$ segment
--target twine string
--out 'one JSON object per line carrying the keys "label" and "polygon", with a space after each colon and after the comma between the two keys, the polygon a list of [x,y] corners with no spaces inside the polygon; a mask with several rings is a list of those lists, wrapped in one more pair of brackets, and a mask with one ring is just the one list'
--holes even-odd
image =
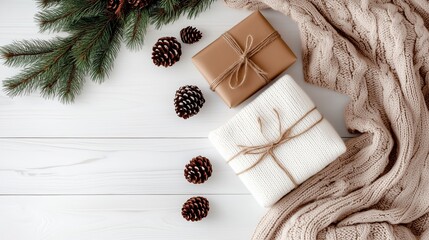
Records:
{"label": "twine string", "polygon": [[324,119],[323,116],[317,121],[311,125],[301,132],[294,135],[291,134],[294,127],[307,117],[307,116],[317,109],[314,107],[305,114],[292,125],[290,127],[283,131],[280,116],[277,110],[273,108],[278,124],[278,137],[274,141],[270,141],[263,129],[262,119],[258,116],[258,121],[261,134],[268,143],[264,144],[253,146],[238,145],[240,151],[230,158],[226,163],[229,163],[236,158],[241,155],[260,155],[259,159],[245,169],[235,174],[240,175],[250,170],[256,166],[269,156],[273,159],[276,164],[288,177],[294,185],[295,187],[299,185],[296,180],[288,170],[281,162],[274,153],[274,150],[279,146],[287,142],[304,134],[310,130],[318,124]]}
{"label": "twine string", "polygon": [[[218,85],[228,78],[229,84],[230,89],[236,89],[243,85],[247,77],[249,69],[251,69],[262,79],[268,84],[269,80],[266,72],[254,62],[251,58],[253,56],[271,43],[280,36],[277,30],[266,37],[263,41],[258,44],[252,49],[254,42],[254,38],[251,34],[246,37],[246,41],[244,49],[242,49],[235,39],[227,32],[222,35],[223,38],[226,42],[239,56],[238,60],[236,61],[216,78],[212,82],[210,85],[211,90],[215,90]],[[239,77],[242,70],[244,72],[242,78]]]}

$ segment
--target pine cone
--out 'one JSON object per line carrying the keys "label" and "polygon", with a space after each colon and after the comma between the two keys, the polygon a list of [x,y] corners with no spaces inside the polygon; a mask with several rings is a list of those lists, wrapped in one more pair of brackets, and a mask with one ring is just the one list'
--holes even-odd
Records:
{"label": "pine cone", "polygon": [[206,198],[202,197],[193,197],[189,199],[183,204],[182,211],[182,216],[188,221],[199,221],[204,218],[208,215],[209,207],[209,202]]}
{"label": "pine cone", "polygon": [[186,85],[179,88],[176,92],[174,100],[175,110],[177,115],[182,118],[187,119],[197,114],[202,107],[205,102],[205,100],[201,91],[197,86],[190,85]]}
{"label": "pine cone", "polygon": [[189,27],[183,28],[180,32],[181,38],[183,43],[191,44],[197,42],[202,38],[202,33],[196,28],[191,26],[187,26]]}
{"label": "pine cone", "polygon": [[131,7],[132,8],[142,9],[148,6],[152,3],[152,0],[129,0],[127,1],[128,3]]}
{"label": "pine cone", "polygon": [[180,58],[180,57],[182,53],[181,50],[181,44],[173,37],[163,37],[162,39],[161,37],[153,47],[152,59],[154,64],[158,66],[163,65],[161,66],[167,67],[171,66],[181,59]]}
{"label": "pine cone", "polygon": [[200,184],[205,182],[212,174],[212,166],[208,158],[201,156],[197,156],[190,161],[190,163],[186,165],[184,171],[184,175],[189,183]]}
{"label": "pine cone", "polygon": [[120,0],[108,0],[107,6],[107,10],[110,12],[115,12],[119,6],[120,4]]}

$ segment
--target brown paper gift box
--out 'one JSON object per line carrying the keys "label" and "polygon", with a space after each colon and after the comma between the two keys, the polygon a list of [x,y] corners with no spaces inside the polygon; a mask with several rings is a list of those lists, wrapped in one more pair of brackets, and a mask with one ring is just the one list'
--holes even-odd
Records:
{"label": "brown paper gift box", "polygon": [[[236,88],[230,88],[230,81],[231,73],[223,79],[214,89],[229,107],[235,107],[247,99],[264,86],[270,81],[278,76],[296,61],[296,56],[282,39],[278,37],[258,52],[249,58],[252,61],[262,70],[266,73],[266,77],[267,81],[263,78],[252,68],[248,67],[246,72],[243,66],[239,69],[238,78],[240,79],[245,75],[244,83]],[[242,57],[229,45],[222,36],[220,37],[198,53],[192,58],[193,62],[208,82],[210,84]],[[256,11],[227,32],[238,44],[243,52],[248,42],[248,36],[253,37],[253,44],[251,50],[270,35],[276,31],[260,12]]]}

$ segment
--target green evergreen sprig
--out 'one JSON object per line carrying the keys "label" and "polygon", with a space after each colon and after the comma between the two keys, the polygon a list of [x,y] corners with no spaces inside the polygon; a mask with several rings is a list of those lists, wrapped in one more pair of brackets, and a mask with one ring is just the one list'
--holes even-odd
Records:
{"label": "green evergreen sprig", "polygon": [[21,73],[2,82],[4,89],[10,97],[31,93],[38,90],[44,98],[57,98],[64,103],[71,103],[80,92],[87,76],[92,80],[99,83],[106,78],[113,67],[114,61],[119,51],[121,42],[124,42],[129,49],[136,50],[142,47],[150,24],[158,28],[173,22],[183,15],[187,15],[188,18],[193,18],[207,9],[216,0],[153,0],[152,4],[142,9],[134,9],[126,4],[124,0],[120,0],[124,7],[113,13],[106,10],[108,0],[38,0],[41,11],[35,16],[42,32],[67,32],[67,37],[59,37],[49,40],[32,40],[16,41],[11,44],[0,48],[0,53],[6,65],[13,67],[23,67]]}

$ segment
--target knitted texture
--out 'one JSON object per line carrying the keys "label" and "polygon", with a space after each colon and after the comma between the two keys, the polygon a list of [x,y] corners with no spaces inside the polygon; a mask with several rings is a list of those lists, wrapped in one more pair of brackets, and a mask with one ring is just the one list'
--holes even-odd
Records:
{"label": "knitted texture", "polygon": [[363,134],[348,141],[345,154],[278,202],[261,221],[254,235],[255,239],[429,239],[429,110],[429,1],[422,0],[264,0],[262,5],[259,1],[237,0],[226,0],[233,7],[261,7],[268,6],[289,16],[297,22],[301,33],[305,81],[346,94],[352,99],[345,112],[345,120],[350,131]]}
{"label": "knitted texture", "polygon": [[[268,143],[262,134],[271,140],[276,138],[279,134],[279,119],[284,129],[289,128],[314,107],[314,103],[294,81],[290,76],[286,75],[273,84],[227,123],[209,134],[209,139],[225,159],[229,159],[241,150],[238,145],[254,146]],[[287,169],[295,180],[300,184],[335,160],[339,155],[345,152],[345,146],[343,141],[338,135],[328,121],[324,120],[302,135],[278,146],[274,151],[275,155]],[[266,156],[257,166],[239,175],[240,178],[256,199],[260,205],[267,207],[272,205],[295,187],[292,181],[276,163],[271,156]],[[257,161],[261,154],[245,155],[238,156],[229,163],[237,174]],[[295,135],[308,129],[322,117],[318,111],[313,111],[295,126],[292,130],[291,135]],[[261,133],[257,119],[260,115],[263,124]],[[273,108],[278,111],[280,118],[276,118]]]}

